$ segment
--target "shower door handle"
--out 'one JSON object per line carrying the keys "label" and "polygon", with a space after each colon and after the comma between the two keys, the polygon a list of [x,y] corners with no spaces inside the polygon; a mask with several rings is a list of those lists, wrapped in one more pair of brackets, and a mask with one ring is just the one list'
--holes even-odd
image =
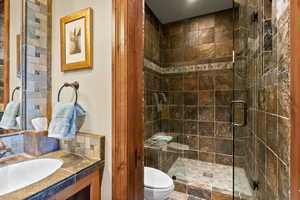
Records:
{"label": "shower door handle", "polygon": [[[231,122],[234,127],[243,127],[247,125],[247,112],[248,108],[247,107],[247,103],[245,101],[241,100],[236,100],[231,102]],[[243,105],[243,113],[244,117],[243,118],[243,122],[241,123],[236,123],[235,120],[235,105]]]}

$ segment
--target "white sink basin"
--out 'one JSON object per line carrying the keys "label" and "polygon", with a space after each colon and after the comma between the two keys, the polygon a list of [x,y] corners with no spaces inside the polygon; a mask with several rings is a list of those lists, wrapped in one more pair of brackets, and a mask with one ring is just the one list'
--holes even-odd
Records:
{"label": "white sink basin", "polygon": [[10,193],[23,188],[39,181],[49,176],[58,170],[62,166],[63,162],[59,160],[53,159],[34,159],[36,160],[31,160],[13,164],[0,168],[0,196],[5,194]]}

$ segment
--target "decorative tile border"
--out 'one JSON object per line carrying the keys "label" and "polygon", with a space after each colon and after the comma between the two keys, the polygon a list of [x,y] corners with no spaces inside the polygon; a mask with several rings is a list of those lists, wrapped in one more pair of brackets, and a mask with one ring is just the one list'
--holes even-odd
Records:
{"label": "decorative tile border", "polygon": [[177,67],[173,67],[163,68],[156,64],[145,58],[144,59],[144,65],[145,67],[154,71],[161,74],[165,74],[182,73],[194,72],[203,71],[220,70],[227,69],[231,69],[234,67],[233,66],[232,62],[222,62],[205,64],[191,65]]}
{"label": "decorative tile border", "polygon": [[145,67],[161,74],[162,74],[164,73],[163,68],[162,68],[158,65],[149,60],[145,58],[144,59],[144,67]]}
{"label": "decorative tile border", "polygon": [[91,159],[99,159],[104,160],[105,137],[101,135],[88,133],[82,133],[78,132],[75,139],[70,139],[60,140],[60,145],[61,149],[65,150],[65,151],[85,156]]}

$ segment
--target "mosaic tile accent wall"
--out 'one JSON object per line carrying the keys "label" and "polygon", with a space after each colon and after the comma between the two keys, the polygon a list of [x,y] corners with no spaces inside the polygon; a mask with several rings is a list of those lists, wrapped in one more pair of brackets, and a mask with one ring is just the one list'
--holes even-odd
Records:
{"label": "mosaic tile accent wall", "polygon": [[27,25],[26,33],[27,37],[26,46],[26,69],[23,73],[23,78],[25,78],[26,87],[23,87],[25,94],[23,98],[26,98],[26,120],[27,129],[32,129],[31,119],[42,116],[47,117],[49,112],[47,107],[47,103],[48,91],[51,91],[51,75],[51,65],[50,60],[48,57],[49,52],[51,49],[48,45],[48,38],[51,31],[48,25],[48,17],[52,14],[48,12],[49,10],[48,0],[26,0],[26,11],[27,15],[25,21]]}
{"label": "mosaic tile accent wall", "polygon": [[4,157],[8,157],[9,156],[18,154],[23,153],[24,153],[24,136],[25,135],[16,133],[16,134],[11,135],[7,136],[0,136],[0,141],[3,141],[8,148],[11,148],[12,152],[11,153],[7,153]]}
{"label": "mosaic tile accent wall", "polygon": [[[290,118],[290,66],[289,43],[289,29],[290,25],[289,16],[289,0],[275,0],[271,1],[267,0],[240,0],[235,2],[240,6],[236,8],[237,18],[237,25],[235,31],[237,41],[235,45],[236,54],[239,55],[237,59],[240,64],[241,71],[245,70],[247,73],[248,105],[249,103],[248,122],[248,127],[237,132],[239,139],[246,143],[245,156],[245,165],[250,180],[255,180],[259,182],[259,189],[256,195],[258,200],[273,199],[286,200],[290,199],[290,184],[289,180],[291,123]],[[252,21],[254,16],[253,13],[258,13],[257,21]]]}
{"label": "mosaic tile accent wall", "polygon": [[65,151],[85,156],[91,159],[100,160],[98,159],[103,160],[105,159],[104,154],[105,150],[105,137],[100,135],[94,134],[82,133],[78,133],[75,139],[68,139],[62,140],[60,141],[60,145],[61,149],[65,150]]}

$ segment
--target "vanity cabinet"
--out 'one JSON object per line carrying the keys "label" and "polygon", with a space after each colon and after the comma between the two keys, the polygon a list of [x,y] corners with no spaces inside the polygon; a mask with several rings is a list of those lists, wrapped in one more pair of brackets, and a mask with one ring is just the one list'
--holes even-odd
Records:
{"label": "vanity cabinet", "polygon": [[101,182],[100,182],[102,175],[99,171],[95,171],[89,175],[63,190],[50,198],[49,200],[101,200],[101,194],[100,190],[101,186]]}

